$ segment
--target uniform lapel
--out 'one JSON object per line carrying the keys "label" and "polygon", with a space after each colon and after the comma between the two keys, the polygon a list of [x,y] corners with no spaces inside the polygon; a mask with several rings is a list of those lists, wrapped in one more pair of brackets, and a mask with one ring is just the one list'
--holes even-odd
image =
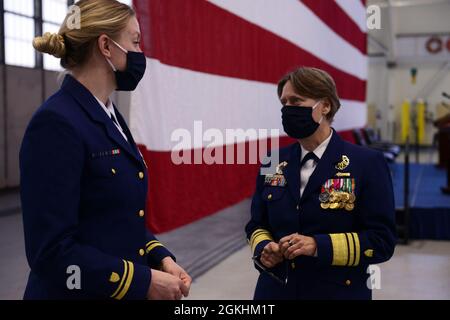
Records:
{"label": "uniform lapel", "polygon": [[338,134],[333,130],[333,134],[331,139],[323,155],[319,161],[313,173],[310,177],[301,197],[301,202],[308,197],[308,195],[321,186],[326,179],[328,179],[336,174],[337,170],[335,167],[336,163],[341,160],[342,152],[342,141]]}
{"label": "uniform lapel", "polygon": [[[127,137],[129,141],[127,142],[112,121],[104,121],[107,123],[104,123],[107,131],[108,136],[117,143],[132,156],[136,159],[140,161],[140,156],[139,158],[138,154],[132,145],[132,142],[128,136]],[[122,126],[123,130],[125,130],[121,123],[120,125]],[[105,116],[108,120],[106,113],[105,112]],[[115,116],[118,116],[117,112]]]}
{"label": "uniform lapel", "polygon": [[301,150],[300,146],[298,142],[297,142],[292,146],[291,150],[288,164],[285,170],[286,174],[287,185],[289,190],[297,203],[299,203],[300,199],[300,168]]}
{"label": "uniform lapel", "polygon": [[127,136],[128,142],[130,145],[135,154],[139,159],[140,153],[138,150],[137,146],[131,133],[124,119],[121,114],[118,110],[114,104],[114,108],[117,119],[125,134]]}
{"label": "uniform lapel", "polygon": [[133,148],[131,139],[129,144],[123,137],[112,121],[102,109],[93,95],[80,83],[70,75],[67,75],[62,85],[62,89],[72,95],[93,121],[100,123],[105,127],[108,136],[122,148],[126,152],[140,162],[140,157],[137,152]]}

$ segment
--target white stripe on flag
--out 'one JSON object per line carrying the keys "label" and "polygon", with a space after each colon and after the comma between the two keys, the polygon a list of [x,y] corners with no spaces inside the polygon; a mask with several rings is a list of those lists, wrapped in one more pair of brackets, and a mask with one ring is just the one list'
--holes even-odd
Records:
{"label": "white stripe on flag", "polygon": [[[282,129],[280,110],[281,106],[276,93],[276,85],[208,74],[166,65],[154,59],[147,59],[148,71],[141,82],[138,88],[131,96],[130,125],[133,135],[137,142],[154,151],[170,151],[178,143],[171,141],[172,132],[177,129],[182,128],[189,130],[193,136],[194,121],[202,120],[203,125],[203,131],[212,128],[218,129],[225,136],[226,129],[279,129],[281,135],[286,135]],[[363,102],[341,100],[343,106],[338,113],[333,127],[337,130],[344,130],[364,126],[366,122],[366,106]],[[211,143],[197,140],[192,143],[191,147],[197,148]]]}
{"label": "white stripe on flag", "polygon": [[[367,65],[366,56],[337,34],[324,23],[306,6],[298,0],[281,0],[275,1],[271,0],[249,1],[209,0],[208,1],[244,19],[272,32],[278,36],[287,40],[305,50],[338,69],[355,76],[363,80],[367,80]],[[361,12],[362,19],[365,19],[365,12],[357,11],[353,12]],[[358,0],[353,0],[350,2],[361,2]]]}
{"label": "white stripe on flag", "polygon": [[366,32],[367,32],[366,13],[366,8],[365,8],[360,0],[334,0],[348,16],[357,24],[361,31]]}

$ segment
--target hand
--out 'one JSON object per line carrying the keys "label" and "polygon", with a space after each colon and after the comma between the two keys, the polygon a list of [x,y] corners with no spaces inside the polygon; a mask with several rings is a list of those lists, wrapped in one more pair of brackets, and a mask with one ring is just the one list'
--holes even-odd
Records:
{"label": "hand", "polygon": [[263,265],[268,268],[272,268],[283,261],[283,257],[280,251],[279,245],[278,244],[274,242],[269,242],[264,248],[261,254],[261,256],[260,260]]}
{"label": "hand", "polygon": [[152,277],[149,289],[146,297],[150,300],[181,300],[183,294],[187,294],[188,290],[182,280],[170,274],[160,271],[151,268]]}
{"label": "hand", "polygon": [[187,292],[182,294],[186,297],[188,296],[190,288],[192,281],[192,279],[185,270],[181,267],[170,257],[167,257],[162,260],[162,265],[161,270],[170,274],[182,280],[187,289]]}
{"label": "hand", "polygon": [[314,238],[302,235],[295,233],[282,238],[279,242],[280,250],[281,254],[287,259],[291,260],[298,256],[302,255],[307,256],[314,256],[318,247]]}

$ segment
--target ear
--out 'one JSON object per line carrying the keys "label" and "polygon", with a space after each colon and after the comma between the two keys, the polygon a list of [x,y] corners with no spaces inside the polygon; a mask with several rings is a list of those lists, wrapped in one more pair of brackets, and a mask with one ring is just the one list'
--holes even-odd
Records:
{"label": "ear", "polygon": [[328,99],[324,99],[322,103],[323,105],[322,109],[322,113],[325,117],[331,110],[331,105]]}
{"label": "ear", "polygon": [[108,58],[112,58],[111,57],[110,45],[109,38],[104,34],[98,37],[97,43],[99,50],[100,54]]}

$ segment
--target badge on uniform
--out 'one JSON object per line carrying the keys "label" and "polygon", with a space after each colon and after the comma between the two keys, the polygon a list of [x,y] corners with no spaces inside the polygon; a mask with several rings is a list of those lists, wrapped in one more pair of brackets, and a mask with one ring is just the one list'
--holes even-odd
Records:
{"label": "badge on uniform", "polygon": [[354,204],[356,199],[354,192],[355,188],[355,178],[332,178],[334,179],[329,179],[322,185],[321,190],[319,197],[320,204],[322,209],[344,209],[351,212],[354,208]]}
{"label": "badge on uniform", "polygon": [[113,149],[111,150],[103,151],[91,154],[91,158],[95,159],[96,158],[111,156],[121,155],[119,154],[121,153],[120,149]]}
{"label": "badge on uniform", "polygon": [[339,170],[343,170],[347,168],[350,163],[350,159],[345,155],[342,155],[342,160],[335,165],[335,168]]}
{"label": "badge on uniform", "polygon": [[274,186],[283,187],[287,185],[287,181],[285,177],[284,178],[283,169],[289,164],[285,161],[277,165],[275,174],[269,174],[265,175],[264,185],[270,186]]}

